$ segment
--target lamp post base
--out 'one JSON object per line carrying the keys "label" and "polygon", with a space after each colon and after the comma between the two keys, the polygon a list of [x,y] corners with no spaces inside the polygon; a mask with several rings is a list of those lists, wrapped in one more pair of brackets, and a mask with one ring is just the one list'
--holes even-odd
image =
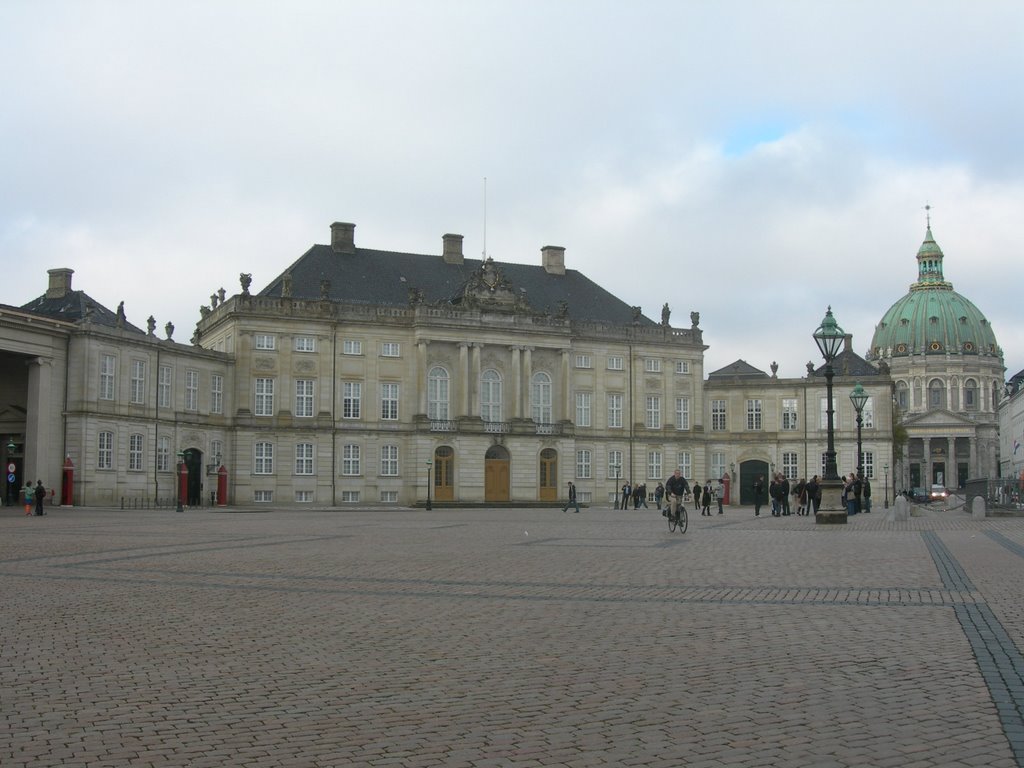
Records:
{"label": "lamp post base", "polygon": [[822,497],[822,505],[815,514],[816,524],[847,524],[848,520],[847,510],[841,503],[843,484],[839,478],[832,480],[824,480],[820,481]]}

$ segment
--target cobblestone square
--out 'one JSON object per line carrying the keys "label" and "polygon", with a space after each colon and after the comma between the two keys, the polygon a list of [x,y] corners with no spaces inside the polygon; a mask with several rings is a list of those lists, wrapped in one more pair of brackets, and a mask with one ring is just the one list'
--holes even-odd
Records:
{"label": "cobblestone square", "polygon": [[729,508],[723,516],[692,517],[687,534],[670,533],[657,510],[586,509],[580,514],[541,509],[142,511],[54,508],[42,519],[0,509],[0,581],[3,597],[0,765],[13,767],[190,766],[328,767],[338,766],[1024,766],[1024,610],[1024,518],[973,519],[962,511],[934,507],[904,523],[887,522],[881,509],[840,526],[815,526],[813,518],[755,518],[751,509]]}

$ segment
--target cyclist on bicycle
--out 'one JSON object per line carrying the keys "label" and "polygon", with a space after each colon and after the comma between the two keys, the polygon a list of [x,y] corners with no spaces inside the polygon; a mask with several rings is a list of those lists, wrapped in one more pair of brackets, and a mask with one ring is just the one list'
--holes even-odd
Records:
{"label": "cyclist on bicycle", "polygon": [[686,479],[682,477],[680,469],[676,469],[673,475],[666,481],[665,486],[666,495],[669,500],[669,514],[674,518],[678,519],[678,508],[683,502],[683,495],[690,491]]}

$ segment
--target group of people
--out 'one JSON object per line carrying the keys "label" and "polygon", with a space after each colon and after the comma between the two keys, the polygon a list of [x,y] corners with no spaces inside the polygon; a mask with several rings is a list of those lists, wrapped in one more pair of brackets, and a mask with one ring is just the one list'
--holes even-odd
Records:
{"label": "group of people", "polygon": [[33,514],[33,509],[35,515],[45,515],[44,506],[44,502],[46,490],[41,481],[37,479],[37,484],[33,487],[30,481],[26,482],[23,492],[24,506],[26,516]]}
{"label": "group of people", "polygon": [[[678,517],[678,506],[685,503],[687,497],[691,495],[691,489],[686,479],[682,477],[681,470],[677,469],[671,477],[663,484],[659,482],[654,493],[657,509],[662,510],[663,500],[666,506],[662,514]],[[723,514],[723,504],[724,492],[721,478],[716,484],[709,480],[702,486],[695,482],[692,492],[692,498],[695,510],[701,510],[701,516],[711,516],[710,506],[717,499],[718,514]]]}
{"label": "group of people", "polygon": [[647,500],[647,490],[645,482],[633,486],[629,480],[623,484],[621,490],[621,509],[628,509],[631,502],[634,509],[638,509],[642,506],[648,509]]}
{"label": "group of people", "polygon": [[841,500],[847,511],[848,516],[862,512],[871,513],[871,486],[868,478],[858,473],[854,472],[843,478],[843,488]]}
{"label": "group of people", "polygon": [[[778,517],[792,515],[791,496],[796,498],[796,516],[808,516],[820,508],[821,500],[821,489],[817,474],[808,481],[801,477],[796,484],[791,486],[789,479],[782,472],[773,474],[767,486],[767,493],[771,506],[771,515]],[[759,516],[764,501],[765,485],[763,476],[758,476],[753,485],[755,516]]]}

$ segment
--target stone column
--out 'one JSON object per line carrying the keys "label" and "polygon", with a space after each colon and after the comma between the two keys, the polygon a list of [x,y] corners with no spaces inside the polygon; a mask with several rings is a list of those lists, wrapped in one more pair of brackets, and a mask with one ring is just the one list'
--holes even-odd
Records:
{"label": "stone column", "polygon": [[969,448],[969,460],[968,475],[969,479],[980,477],[978,466],[977,441],[976,435],[973,435],[968,438]]}
{"label": "stone column", "polygon": [[514,346],[510,347],[512,355],[512,375],[513,391],[512,395],[513,403],[513,418],[518,419],[522,418],[523,407],[522,402],[523,398],[522,393],[529,384],[522,381],[522,368],[521,361],[522,347]]}
{"label": "stone column", "polygon": [[532,364],[532,355],[533,347],[524,347],[523,372],[523,380],[525,383],[523,394],[523,412],[525,418],[532,418],[532,413],[530,401],[533,371]]}
{"label": "stone column", "polygon": [[480,416],[480,411],[479,392],[481,373],[481,350],[484,344],[478,343],[472,343],[472,355],[470,376],[468,380],[471,388],[471,414],[475,416]]}
{"label": "stone column", "polygon": [[458,375],[454,378],[453,383],[458,382],[459,390],[459,396],[458,417],[464,417],[469,415],[470,392],[474,386],[470,378],[468,350],[470,344],[465,341],[459,344],[459,368]]}
{"label": "stone column", "polygon": [[922,437],[923,451],[923,465],[921,482],[926,492],[930,492],[932,463],[930,443],[931,437]]}
{"label": "stone column", "polygon": [[423,414],[427,414],[428,408],[427,400],[428,388],[428,382],[427,359],[426,354],[428,342],[420,340],[417,344],[417,383],[419,394],[419,408],[418,413]]}
{"label": "stone column", "polygon": [[24,447],[23,482],[42,479],[46,487],[59,487],[60,478],[43,477],[50,468],[46,462],[48,435],[45,434],[48,417],[55,417],[60,414],[49,414],[52,398],[52,382],[53,360],[49,358],[37,357],[27,361],[28,373],[26,428]]}
{"label": "stone column", "polygon": [[562,409],[562,419],[567,421],[576,420],[571,401],[570,354],[570,349],[563,349],[561,353],[562,371],[562,385],[561,389]]}

